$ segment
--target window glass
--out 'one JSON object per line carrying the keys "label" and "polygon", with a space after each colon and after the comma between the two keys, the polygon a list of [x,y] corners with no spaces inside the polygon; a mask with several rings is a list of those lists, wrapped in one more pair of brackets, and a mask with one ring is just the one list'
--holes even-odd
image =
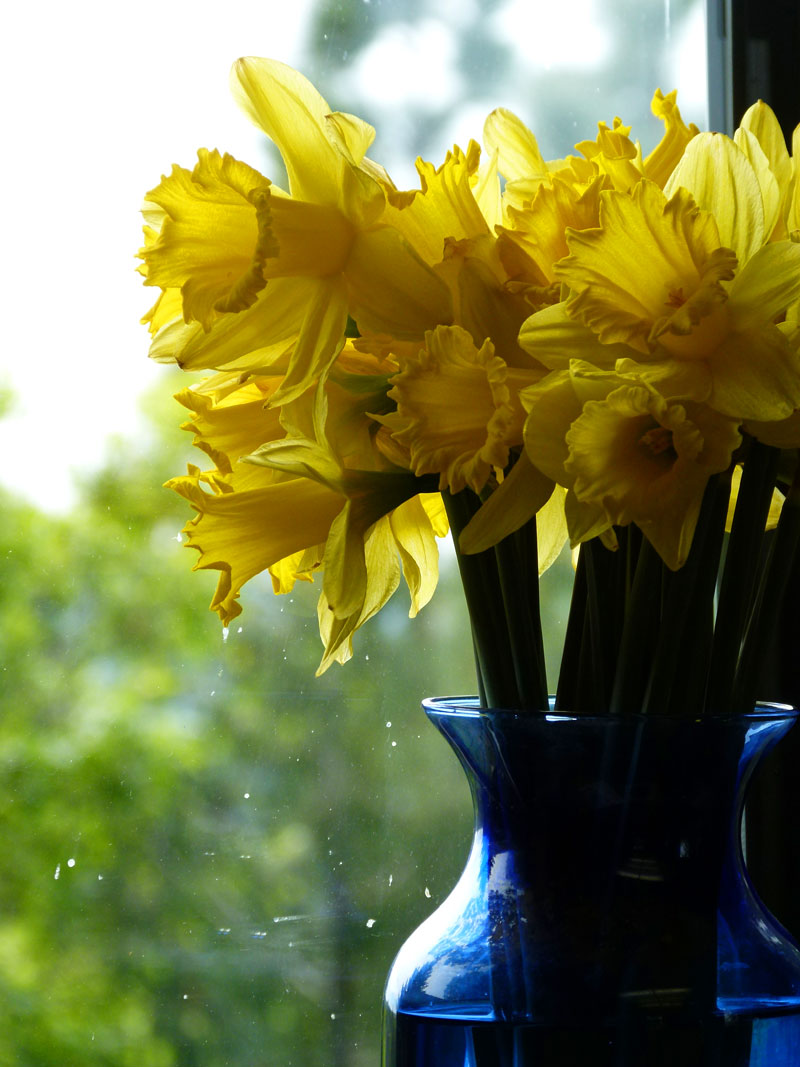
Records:
{"label": "window glass", "polygon": [[[418,707],[424,695],[472,691],[475,686],[467,621],[450,554],[444,551],[441,588],[412,623],[401,593],[357,636],[354,660],[317,678],[316,593],[306,585],[279,601],[262,578],[245,588],[242,614],[224,635],[207,607],[215,577],[194,573],[178,532],[188,517],[182,501],[159,487],[195,457],[170,394],[186,383],[179,372],[147,363],[147,333],[136,321],[150,303],[134,271],[141,197],[174,162],[191,167],[198,147],[220,148],[280,179],[276,156],[227,95],[227,67],[240,54],[272,55],[302,69],[336,109],[357,113],[377,127],[372,155],[406,188],[417,184],[412,163],[418,154],[438,165],[452,144],[480,138],[484,116],[497,105],[511,108],[535,131],[545,157],[561,157],[618,114],[649,149],[661,134],[649,107],[654,88],[677,89],[685,120],[706,123],[704,5],[696,0],[586,0],[548,5],[512,0],[295,0],[294,4],[143,1],[118,11],[81,0],[47,12],[18,4],[2,47],[7,123],[5,292],[7,313],[2,373],[0,559],[0,843],[0,1062],[70,1065],[372,1067],[378,1060],[381,988],[392,957],[404,938],[448,892],[464,860],[472,820],[464,777]],[[546,576],[546,622],[553,673],[566,609],[569,561]]]}

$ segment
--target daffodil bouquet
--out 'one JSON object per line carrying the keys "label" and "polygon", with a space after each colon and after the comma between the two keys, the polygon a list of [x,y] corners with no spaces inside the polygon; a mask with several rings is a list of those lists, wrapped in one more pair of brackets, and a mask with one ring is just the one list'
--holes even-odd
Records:
{"label": "daffodil bouquet", "polygon": [[148,316],[153,359],[214,373],[178,395],[206,464],[168,482],[196,511],[184,533],[200,568],[220,571],[211,606],[226,626],[238,613],[243,583],[267,570],[276,594],[321,577],[318,616],[324,650],[319,671],[351,657],[354,633],[406,582],[413,616],[429,601],[438,580],[437,539],[453,532],[472,625],[483,703],[534,711],[548,707],[537,580],[570,540],[578,561],[556,704],[574,711],[696,714],[747,710],[759,696],[780,625],[784,590],[798,566],[800,406],[800,126],[794,131],[791,156],[775,116],[762,101],[749,108],[733,138],[685,124],[672,94],[654,93],[652,110],[665,126],[661,142],[646,156],[619,117],[563,159],[543,160],[533,133],[507,109],[491,112],[478,142],[449,150],[440,166],[418,160],[419,189],[401,190],[367,153],[375,131],[360,118],[333,110],[303,75],[273,60],[246,58],[233,65],[235,98],[281,152],[289,182],[285,191],[243,161],[202,148],[192,171],[177,165],[145,198],[144,281],[161,292]]}

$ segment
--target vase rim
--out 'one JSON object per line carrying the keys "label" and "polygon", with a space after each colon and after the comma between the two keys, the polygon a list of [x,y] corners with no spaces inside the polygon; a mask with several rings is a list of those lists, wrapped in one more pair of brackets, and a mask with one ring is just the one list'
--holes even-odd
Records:
{"label": "vase rim", "polygon": [[[441,717],[476,718],[532,718],[540,716],[542,712],[533,712],[504,708],[481,708],[479,696],[428,697],[421,701],[426,712]],[[757,701],[751,712],[687,717],[684,721],[702,722],[775,720],[793,720],[800,717],[800,710],[784,703],[765,701]],[[550,696],[550,710],[542,716],[548,721],[594,721],[598,722],[619,721],[662,721],[679,722],[683,718],[678,715],[650,715],[641,713],[609,714],[604,715],[576,713],[560,709],[554,710],[555,697]]]}

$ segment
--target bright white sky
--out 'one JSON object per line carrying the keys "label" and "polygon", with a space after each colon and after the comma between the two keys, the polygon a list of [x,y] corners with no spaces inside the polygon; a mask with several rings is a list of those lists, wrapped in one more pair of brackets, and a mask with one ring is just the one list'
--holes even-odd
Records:
{"label": "bright white sky", "polygon": [[[256,166],[264,165],[263,137],[238,110],[228,91],[229,64],[239,55],[267,55],[304,68],[325,95],[332,95],[324,72],[309,71],[302,59],[313,0],[140,0],[134,5],[108,5],[95,0],[51,3],[16,4],[5,14],[0,54],[0,85],[4,107],[2,292],[5,296],[0,384],[10,384],[18,398],[11,416],[0,420],[0,481],[51,511],[65,510],[74,499],[72,471],[100,463],[108,434],[136,432],[139,395],[163,370],[147,361],[148,334],[137,321],[153,300],[134,271],[142,231],[138,211],[143,195],[175,161],[192,167],[198,147],[220,148]],[[337,107],[351,87],[368,92],[386,127],[432,99],[453,108],[453,121],[442,144],[441,157],[469,117],[471,135],[478,135],[483,117],[458,104],[468,72],[459,69],[447,28],[482,17],[474,0],[437,0],[414,26],[390,27],[339,74]],[[577,0],[582,36],[575,35],[569,5],[537,5],[537,62],[547,71],[596,61],[607,45],[599,19],[600,0]],[[702,121],[696,105],[702,96],[703,35],[693,31],[674,52],[683,65],[694,63],[695,82],[674,71],[687,115]],[[514,41],[520,70],[532,61],[518,32],[525,5],[521,0],[499,0],[485,31]],[[662,6],[669,21],[671,0],[645,0]],[[593,118],[614,116],[611,102]],[[392,173],[401,184],[410,178],[409,174]]]}
{"label": "bright white sky", "polygon": [[0,375],[18,394],[13,416],[0,420],[0,480],[51,510],[62,510],[72,501],[71,470],[98,463],[108,433],[135,431],[140,393],[162,370],[147,359],[148,334],[137,322],[151,302],[152,290],[143,290],[134,255],[141,242],[140,206],[143,195],[175,161],[192,167],[198,146],[217,147],[256,164],[263,158],[263,137],[240,113],[227,89],[230,63],[243,54],[265,54],[297,62],[312,0],[291,0],[291,19],[269,14],[288,9],[282,0],[142,0],[124,6],[81,0],[72,3],[16,4],[6,12],[0,52],[0,87],[4,103],[3,232],[2,272],[5,309]]}

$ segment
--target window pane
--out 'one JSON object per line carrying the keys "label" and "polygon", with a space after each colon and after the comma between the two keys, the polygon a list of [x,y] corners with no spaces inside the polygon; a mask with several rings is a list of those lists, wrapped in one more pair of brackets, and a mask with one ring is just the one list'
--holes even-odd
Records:
{"label": "window pane", "polygon": [[[189,514],[160,483],[196,461],[171,393],[185,384],[181,375],[147,363],[147,332],[136,321],[150,303],[133,271],[141,197],[174,162],[191,167],[198,147],[218,147],[278,178],[276,156],[236,110],[227,91],[227,66],[240,54],[272,55],[303,69],[335,108],[359,114],[378,129],[372,153],[402,187],[416,185],[415,156],[439,164],[452,144],[480,138],[484,116],[497,105],[512,108],[535,132],[545,157],[560,157],[619,114],[648,151],[661,134],[649,106],[654,88],[677,88],[685,120],[706,123],[704,5],[695,1],[587,0],[552,5],[478,0],[297,0],[291,5],[143,0],[110,16],[104,6],[86,0],[47,14],[31,7],[14,12],[1,71],[12,107],[6,142],[17,146],[4,176],[8,206],[6,380],[15,397],[0,424],[3,582],[0,600],[2,875],[0,882],[0,1062],[93,1065],[371,1067],[377,1062],[382,982],[400,942],[448,892],[463,862],[472,818],[462,774],[417,707],[422,695],[471,691],[475,685],[467,621],[449,555],[435,600],[411,623],[401,593],[357,636],[353,662],[314,679],[319,650],[315,589],[305,586],[278,601],[261,578],[242,594],[243,613],[225,637],[207,606],[215,578],[195,573],[177,535]],[[553,651],[565,616],[569,561],[547,576],[546,618]],[[138,394],[149,383],[148,420],[137,419]]]}

